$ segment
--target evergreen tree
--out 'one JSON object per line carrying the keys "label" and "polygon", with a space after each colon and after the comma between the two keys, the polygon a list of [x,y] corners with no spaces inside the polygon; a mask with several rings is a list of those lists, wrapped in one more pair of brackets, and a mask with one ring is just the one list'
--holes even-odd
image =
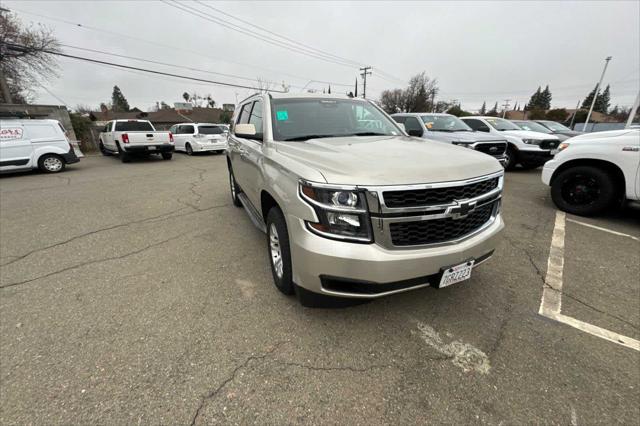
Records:
{"label": "evergreen tree", "polygon": [[542,94],[541,87],[539,86],[535,93],[532,95],[527,106],[527,110],[535,109],[539,108],[540,103],[543,95]]}
{"label": "evergreen tree", "polygon": [[486,113],[486,115],[491,116],[498,116],[498,102],[496,102],[494,106],[491,110]]}
{"label": "evergreen tree", "polygon": [[185,92],[182,95],[182,96],[185,101],[185,102],[189,102],[190,97],[189,93]]}
{"label": "evergreen tree", "polygon": [[550,109],[552,97],[552,95],[550,91],[549,86],[547,85],[544,90],[541,94],[538,106],[538,108],[545,110],[546,110]]}
{"label": "evergreen tree", "polygon": [[127,100],[122,93],[119,87],[117,85],[113,87],[112,98],[112,111],[117,112],[125,112],[129,111],[130,107]]}
{"label": "evergreen tree", "polygon": [[328,90],[328,94],[331,94],[331,88],[329,84]]}
{"label": "evergreen tree", "polygon": [[603,92],[597,97],[595,107],[594,105],[594,110],[602,113],[607,115],[610,105],[610,87],[611,86],[607,85]]}
{"label": "evergreen tree", "polygon": [[589,109],[593,100],[596,95],[597,84],[594,88],[587,96],[584,100],[582,104],[581,109]]}
{"label": "evergreen tree", "polygon": [[486,101],[483,101],[482,107],[480,108],[479,113],[481,115],[485,115],[486,113]]}

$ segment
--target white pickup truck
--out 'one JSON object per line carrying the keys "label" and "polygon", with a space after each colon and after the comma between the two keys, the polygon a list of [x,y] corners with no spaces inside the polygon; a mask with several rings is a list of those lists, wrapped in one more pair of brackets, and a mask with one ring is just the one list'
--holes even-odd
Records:
{"label": "white pickup truck", "polygon": [[132,155],[137,154],[145,155],[154,154],[161,154],[164,160],[170,160],[175,149],[173,135],[168,131],[156,131],[152,124],[146,120],[112,120],[107,123],[99,136],[99,148],[103,155],[107,156],[112,155],[119,155],[123,163],[130,161]]}
{"label": "white pickup truck", "polygon": [[554,159],[545,163],[542,174],[542,181],[551,187],[551,195],[554,202],[559,209],[573,214],[586,216],[598,214],[615,205],[620,205],[623,201],[640,201],[640,129],[627,129],[585,134],[571,138],[560,144],[558,153]]}

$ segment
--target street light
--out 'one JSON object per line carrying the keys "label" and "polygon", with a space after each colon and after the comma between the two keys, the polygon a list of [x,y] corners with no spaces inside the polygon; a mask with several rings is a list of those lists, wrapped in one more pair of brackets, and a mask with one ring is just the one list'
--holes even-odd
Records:
{"label": "street light", "polygon": [[596,101],[599,91],[599,89],[602,83],[607,67],[609,62],[612,58],[613,57],[609,56],[605,58],[605,63],[601,77],[597,85],[591,105],[586,119],[582,131],[585,132]]}

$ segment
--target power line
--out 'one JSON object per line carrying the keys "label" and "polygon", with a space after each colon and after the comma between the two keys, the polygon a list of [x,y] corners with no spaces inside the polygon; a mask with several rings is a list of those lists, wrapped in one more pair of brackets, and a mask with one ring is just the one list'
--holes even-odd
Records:
{"label": "power line", "polygon": [[[304,77],[278,70],[271,69],[257,65],[247,64],[204,55],[202,51],[196,51],[141,38],[97,27],[86,25],[61,18],[49,16],[14,8],[11,10],[25,14],[35,16],[46,19],[67,24],[77,28],[103,33],[122,38],[126,38],[140,42],[162,47],[185,52],[196,55],[200,58],[204,57],[217,62],[224,62],[254,69],[261,69],[276,74],[278,74],[305,81],[309,80],[309,77]],[[351,87],[351,84],[347,84],[330,81],[313,79],[322,83],[345,87]]]}
{"label": "power line", "polygon": [[[142,68],[93,59],[63,53],[50,50],[42,50],[42,52],[53,55],[65,57],[99,64],[112,66],[131,70],[135,70],[154,74],[167,76],[202,82],[229,87],[236,87],[248,89],[257,90],[255,87],[231,83],[216,81],[193,77],[170,73]],[[28,47],[10,43],[4,43],[10,50],[19,51],[25,51]],[[270,89],[266,91],[284,93],[284,90],[274,90]]]}

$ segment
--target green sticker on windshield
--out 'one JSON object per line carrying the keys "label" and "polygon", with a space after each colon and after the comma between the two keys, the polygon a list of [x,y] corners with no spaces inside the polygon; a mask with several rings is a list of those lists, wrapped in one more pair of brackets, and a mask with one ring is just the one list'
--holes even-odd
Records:
{"label": "green sticker on windshield", "polygon": [[280,111],[277,111],[276,114],[277,120],[280,121],[288,120],[288,111],[284,110]]}

